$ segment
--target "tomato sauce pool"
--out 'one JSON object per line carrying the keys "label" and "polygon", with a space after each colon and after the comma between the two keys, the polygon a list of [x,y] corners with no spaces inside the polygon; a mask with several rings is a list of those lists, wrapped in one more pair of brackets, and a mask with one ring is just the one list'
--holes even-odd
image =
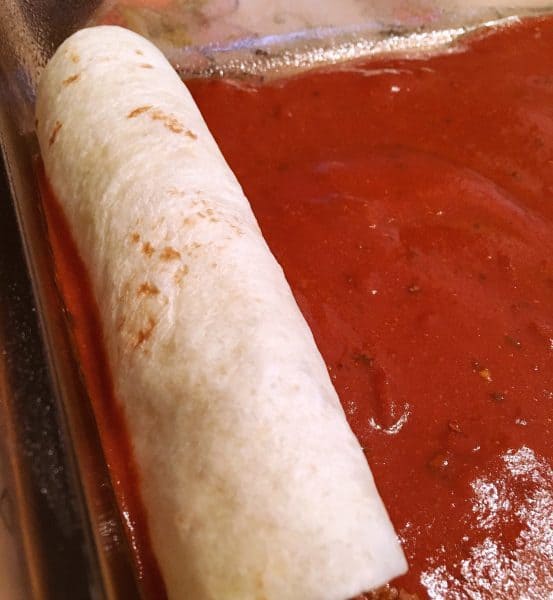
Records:
{"label": "tomato sauce pool", "polygon": [[187,82],[224,154],[250,200],[269,245],[283,267],[298,302],[311,327],[351,425],[364,448],[379,489],[402,542],[410,571],[391,585],[422,598],[547,599],[553,594],[553,20],[533,20],[465,41],[454,52],[426,59],[391,59],[360,62],[257,85],[198,80]]}

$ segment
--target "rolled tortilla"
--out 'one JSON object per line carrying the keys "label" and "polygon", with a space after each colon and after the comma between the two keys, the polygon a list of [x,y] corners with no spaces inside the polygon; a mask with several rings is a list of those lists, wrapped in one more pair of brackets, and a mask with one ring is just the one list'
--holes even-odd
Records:
{"label": "rolled tortilla", "polygon": [[115,26],[81,30],[63,43],[44,71],[37,94],[37,130],[46,173],[88,272],[98,311],[116,398],[123,410],[140,479],[140,493],[146,511],[151,543],[171,600],[343,600],[385,583],[406,570],[405,560],[359,444],[350,429],[310,331],[295,302],[282,271],[266,244],[247,200],[219,150],[185,86],[160,52],[142,37]]}

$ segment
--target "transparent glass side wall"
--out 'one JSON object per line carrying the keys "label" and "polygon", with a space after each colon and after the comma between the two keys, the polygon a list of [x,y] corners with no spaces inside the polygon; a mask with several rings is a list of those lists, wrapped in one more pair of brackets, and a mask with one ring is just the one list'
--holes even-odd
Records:
{"label": "transparent glass side wall", "polygon": [[483,1],[331,0],[128,0],[109,2],[78,0],[63,4],[53,0],[5,0],[0,3],[0,143],[4,164],[0,181],[0,600],[31,598],[71,599],[140,597],[92,413],[74,355],[63,306],[56,287],[49,247],[41,211],[35,171],[37,147],[34,135],[33,106],[37,80],[47,59],[70,33],[88,24],[120,24],[148,37],[166,53],[184,79],[188,77],[251,76],[275,77],[363,56],[447,51],[465,33],[522,16],[547,13],[553,5],[519,0],[493,5]]}

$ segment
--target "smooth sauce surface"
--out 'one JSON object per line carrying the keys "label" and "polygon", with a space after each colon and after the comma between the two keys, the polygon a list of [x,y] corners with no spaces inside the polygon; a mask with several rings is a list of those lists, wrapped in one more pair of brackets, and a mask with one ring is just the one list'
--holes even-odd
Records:
{"label": "smooth sauce surface", "polygon": [[270,246],[283,267],[300,306],[311,327],[352,426],[365,449],[378,486],[405,549],[411,570],[393,584],[422,598],[472,599],[552,598],[553,591],[553,20],[530,21],[466,43],[460,52],[424,60],[392,60],[352,64],[273,83],[252,86],[218,81],[187,82],[224,154],[244,188]]}

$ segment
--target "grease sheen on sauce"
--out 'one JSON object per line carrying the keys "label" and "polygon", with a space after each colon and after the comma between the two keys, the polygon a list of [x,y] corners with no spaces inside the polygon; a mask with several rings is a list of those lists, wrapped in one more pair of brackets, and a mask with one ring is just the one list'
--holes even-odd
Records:
{"label": "grease sheen on sauce", "polygon": [[422,60],[372,60],[259,85],[193,80],[189,86],[221,148],[251,202],[267,240],[283,268],[322,353],[349,420],[365,451],[384,501],[402,541],[411,569],[392,584],[422,598],[465,599],[551,598],[553,594],[553,110],[553,20],[533,20],[468,42],[456,53]]}

